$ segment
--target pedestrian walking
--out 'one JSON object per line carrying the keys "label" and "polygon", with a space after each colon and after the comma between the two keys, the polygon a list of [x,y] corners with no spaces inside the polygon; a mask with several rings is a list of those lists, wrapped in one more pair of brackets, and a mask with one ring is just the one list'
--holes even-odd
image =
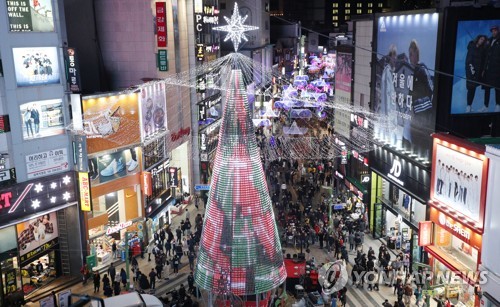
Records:
{"label": "pedestrian walking", "polygon": [[152,268],[149,274],[149,280],[151,289],[155,289],[155,283],[157,274],[154,269],[155,268]]}
{"label": "pedestrian walking", "polygon": [[99,272],[100,271],[96,271],[98,270],[94,271],[93,278],[94,289],[94,293],[99,292],[100,288],[101,278]]}

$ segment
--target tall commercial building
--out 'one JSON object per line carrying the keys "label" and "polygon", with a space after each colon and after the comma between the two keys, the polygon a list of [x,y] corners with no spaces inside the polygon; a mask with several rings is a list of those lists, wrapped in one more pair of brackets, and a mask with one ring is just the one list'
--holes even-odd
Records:
{"label": "tall commercial building", "polygon": [[[77,86],[71,87],[66,64],[71,63],[71,50],[67,48],[65,16],[61,1],[0,1],[0,34],[2,43],[0,47],[0,235],[2,242],[0,249],[0,305],[5,306],[10,296],[19,293],[28,300],[39,289],[55,279],[66,280],[71,275],[78,275],[82,260],[78,199],[72,149],[70,145],[70,136],[65,127],[71,123],[70,94]],[[35,275],[37,265],[39,273]]]}

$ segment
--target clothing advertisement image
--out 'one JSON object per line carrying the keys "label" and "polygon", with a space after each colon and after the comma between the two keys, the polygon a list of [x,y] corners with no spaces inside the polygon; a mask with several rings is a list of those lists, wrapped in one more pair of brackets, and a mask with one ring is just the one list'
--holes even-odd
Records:
{"label": "clothing advertisement image", "polygon": [[58,237],[58,232],[56,211],[48,214],[45,214],[39,217],[17,225],[19,251],[21,256],[33,250],[47,242],[51,241],[53,239]]}
{"label": "clothing advertisement image", "polygon": [[491,112],[500,112],[500,42],[499,35],[500,19],[498,20],[477,20],[459,21],[457,27],[457,35],[455,53],[453,86],[452,93],[451,114],[458,114],[480,113]]}
{"label": "clothing advertisement image", "polygon": [[476,221],[480,221],[480,204],[483,162],[480,160],[440,145],[437,145],[435,173],[435,179],[433,183],[435,192],[434,194],[435,198]]}
{"label": "clothing advertisement image", "polygon": [[63,134],[64,132],[64,121],[62,100],[58,99],[48,100],[31,102],[20,105],[20,111],[22,122],[23,139],[25,140]]}
{"label": "clothing advertisement image", "polygon": [[17,83],[18,87],[52,84],[56,84],[60,83],[60,77],[58,53],[56,47],[38,47],[34,48],[13,48],[13,52],[15,71]]}
{"label": "clothing advertisement image", "polygon": [[434,75],[437,39],[438,14],[418,14],[416,15],[390,16],[380,17],[378,21],[377,42],[377,55],[374,111],[377,115],[374,131],[374,136],[391,145],[406,150],[423,158],[430,158],[431,144],[430,132],[434,132],[436,108],[436,103],[434,97]]}

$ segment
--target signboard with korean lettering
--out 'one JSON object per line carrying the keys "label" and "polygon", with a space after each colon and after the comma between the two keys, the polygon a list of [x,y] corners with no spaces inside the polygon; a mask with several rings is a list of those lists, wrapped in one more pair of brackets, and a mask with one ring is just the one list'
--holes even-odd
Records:
{"label": "signboard with korean lettering", "polygon": [[157,2],[155,3],[156,7],[156,21],[157,43],[157,47],[167,47],[167,42],[166,21],[166,3],[164,2]]}
{"label": "signboard with korean lettering", "polygon": [[41,177],[56,173],[63,172],[69,170],[69,165],[67,149],[65,148],[60,148],[53,150],[26,155],[25,160],[27,168],[27,178],[30,179]]}
{"label": "signboard with korean lettering", "polygon": [[196,47],[196,57],[198,61],[204,61],[205,55],[205,45],[203,44],[197,44]]}
{"label": "signboard with korean lettering", "polygon": [[87,211],[87,212],[92,210],[91,195],[91,193],[89,175],[87,172],[80,172],[78,173],[79,181],[79,186],[80,200],[81,210],[83,211]]}
{"label": "signboard with korean lettering", "polygon": [[168,54],[167,50],[161,49],[159,50],[158,51],[157,57],[159,71],[168,71]]}
{"label": "signboard with korean lettering", "polygon": [[64,52],[66,69],[67,79],[69,90],[73,93],[77,93],[81,91],[80,71],[79,68],[75,48],[65,48],[65,54]]}

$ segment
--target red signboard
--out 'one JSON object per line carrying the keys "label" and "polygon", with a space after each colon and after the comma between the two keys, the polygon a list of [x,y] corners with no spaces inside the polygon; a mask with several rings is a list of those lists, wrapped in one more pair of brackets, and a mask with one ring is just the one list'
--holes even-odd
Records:
{"label": "red signboard", "polygon": [[10,126],[9,115],[1,115],[0,118],[0,133],[10,132]]}
{"label": "red signboard", "polygon": [[160,47],[167,47],[167,43],[166,22],[166,3],[164,2],[156,2],[156,20],[157,42],[157,46]]}
{"label": "red signboard", "polygon": [[432,244],[432,222],[430,221],[422,221],[424,222],[419,222],[419,230],[418,245],[421,246],[427,246]]}
{"label": "red signboard", "polygon": [[454,219],[447,215],[443,212],[439,211],[435,208],[430,208],[430,220],[440,227],[446,230],[450,233],[464,242],[477,249],[481,251],[482,241],[482,235],[474,231],[470,228],[466,226],[462,223]]}

